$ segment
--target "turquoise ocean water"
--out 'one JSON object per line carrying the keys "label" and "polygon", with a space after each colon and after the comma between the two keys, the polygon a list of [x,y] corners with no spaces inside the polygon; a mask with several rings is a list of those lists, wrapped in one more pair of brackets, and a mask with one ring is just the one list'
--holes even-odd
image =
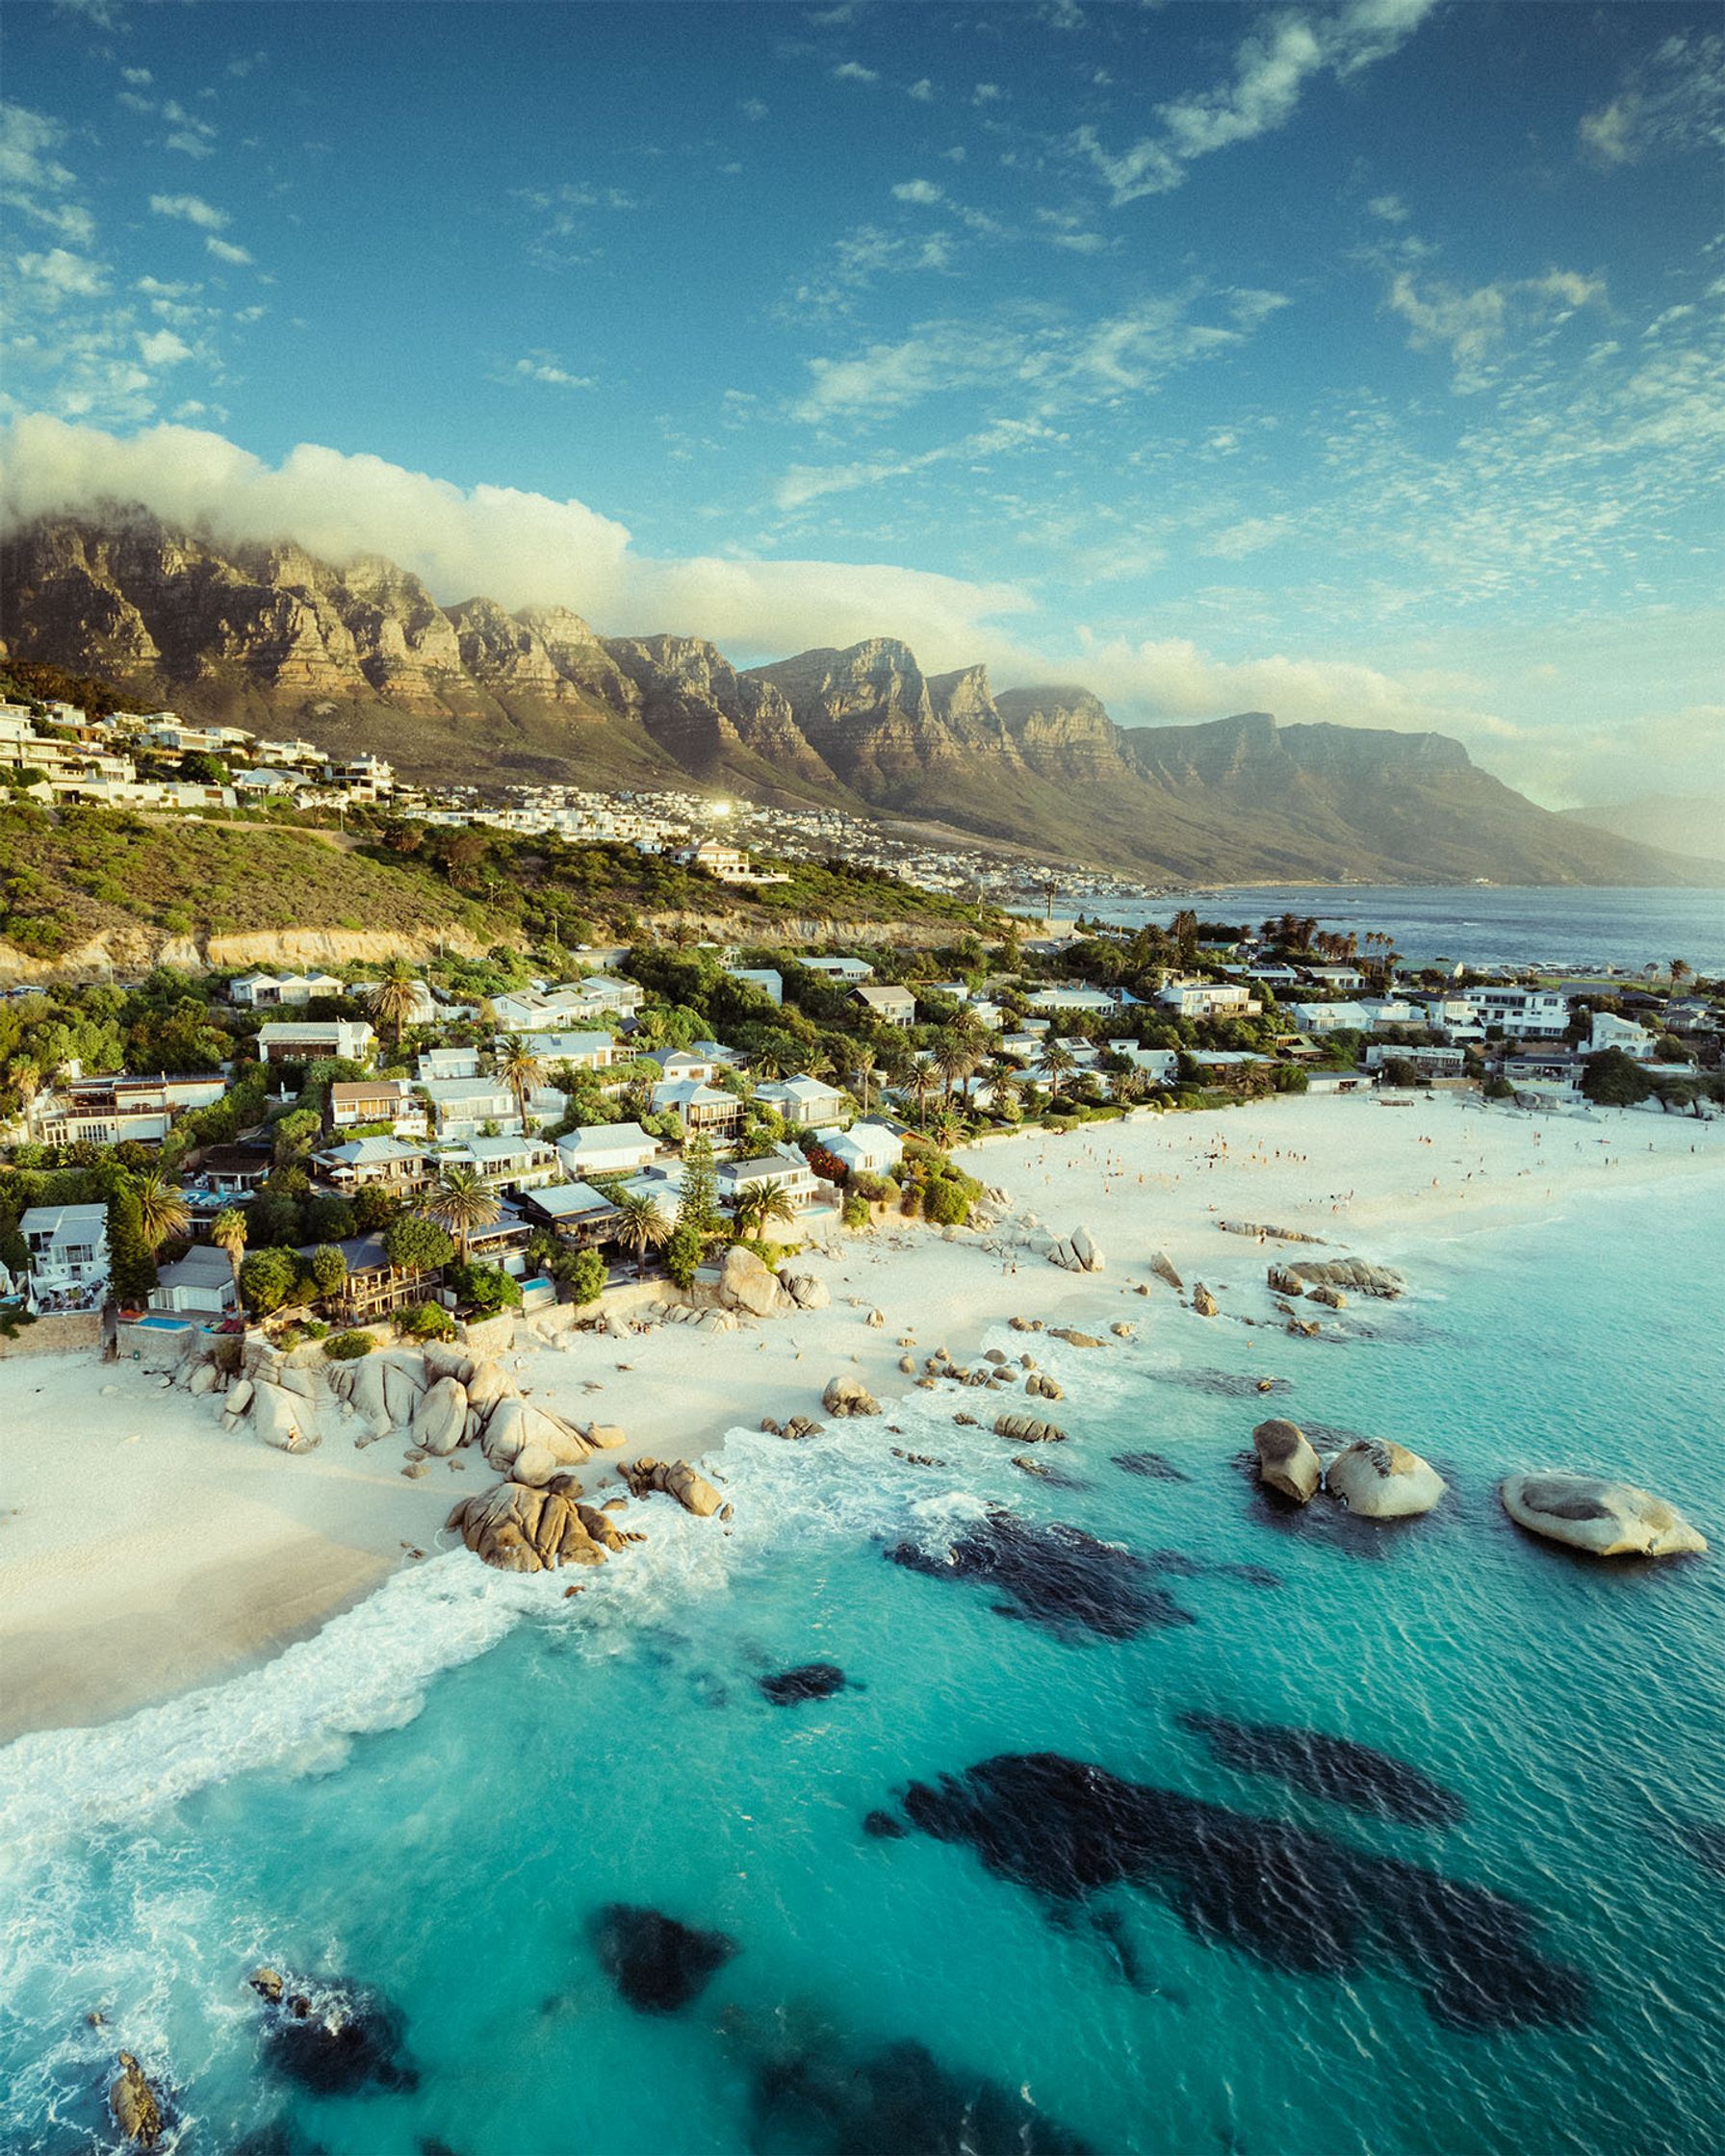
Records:
{"label": "turquoise ocean water", "polygon": [[[180,2147],[384,2156],[719,2156],[1088,2148],[1103,2156],[1476,2156],[1481,2151],[1699,2156],[1718,2146],[1725,2040],[1725,1476],[1719,1420],[1718,1182],[1575,1200],[1545,1218],[1408,1245],[1409,1297],[1351,1310],[1354,1338],[1311,1345],[1156,1306],[1135,1344],[1094,1352],[1031,1343],[1067,1386],[1058,1487],[1015,1469],[1007,1443],[950,1420],[979,1395],[927,1395],[798,1447],[738,1434],[720,1462],[738,1514],[733,1534],[654,1504],[650,1541],[564,1601],[563,1580],[511,1581],[456,1553],[427,1564],[264,1670],[105,1731],[25,1738],[0,1758],[0,2063],[7,2155],[112,2146],[98,2095],[118,2044],[173,2090]],[[1267,1514],[1234,1459],[1265,1412],[1408,1441],[1443,1465],[1455,1495],[1429,1520],[1388,1527]],[[1498,1474],[1538,1464],[1621,1473],[1671,1496],[1713,1535],[1712,1556],[1665,1565],[1590,1565],[1518,1535],[1492,1497]],[[273,2068],[246,1974],[259,1963],[376,1989],[400,2010],[405,2085],[322,2095]],[[621,1902],[725,1935],[735,1949],[680,2012],[639,2013],[620,1999],[594,1941],[598,1912]],[[1377,1811],[1217,1756],[1217,1721],[1342,1736],[1421,1771]],[[1014,1527],[1060,1520],[1140,1554],[1134,1572],[1068,1541],[1034,1576],[1068,1585],[1102,1628],[1044,1623],[1012,1585],[888,1562],[894,1547],[1014,1549]],[[813,1661],[846,1673],[833,1697],[775,1707],[756,1681]]]}

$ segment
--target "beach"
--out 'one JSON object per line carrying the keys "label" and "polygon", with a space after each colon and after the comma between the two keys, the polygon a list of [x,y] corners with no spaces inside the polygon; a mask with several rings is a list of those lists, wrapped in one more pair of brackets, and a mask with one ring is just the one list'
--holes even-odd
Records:
{"label": "beach", "polygon": [[[1315,1252],[1219,1231],[1221,1219],[1289,1228],[1347,1254],[1401,1267],[1417,1293],[1421,1245],[1582,1207],[1592,1194],[1647,1191],[1725,1168],[1725,1131],[1717,1124],[1635,1112],[1541,1119],[1431,1093],[1400,1107],[1362,1097],[1285,1097],[1214,1113],[1136,1116],[1058,1135],[1037,1130],[969,1148],[963,1165],[1006,1198],[997,1231],[940,1231],[905,1222],[811,1245],[800,1261],[827,1283],[831,1305],[722,1332],[667,1325],[545,1348],[524,1327],[506,1364],[526,1394],[570,1418],[621,1424],[627,1446],[592,1461],[581,1480],[596,1502],[618,1492],[616,1463],[638,1454],[720,1460],[725,1431],[801,1414],[821,1419],[820,1394],[832,1375],[857,1376],[886,1403],[913,1384],[899,1361],[945,1348],[963,1359],[989,1325],[1017,1314],[1104,1335],[1117,1321],[1191,1343],[1194,1327],[1253,1322],[1271,1373],[1328,1346],[1286,1337],[1264,1280],[1268,1262]],[[259,1664],[451,1541],[443,1524],[455,1499],[489,1487],[493,1473],[471,1448],[407,1479],[399,1439],[355,1450],[344,1438],[294,1456],[221,1427],[219,1408],[135,1368],[77,1357],[14,1357],[0,1365],[0,1742],[32,1730],[96,1724]],[[1064,1237],[1088,1226],[1107,1259],[1101,1273],[1069,1273],[1020,1248],[988,1248],[1027,1214]],[[1218,1296],[1219,1318],[1199,1320],[1149,1270],[1155,1252]]]}

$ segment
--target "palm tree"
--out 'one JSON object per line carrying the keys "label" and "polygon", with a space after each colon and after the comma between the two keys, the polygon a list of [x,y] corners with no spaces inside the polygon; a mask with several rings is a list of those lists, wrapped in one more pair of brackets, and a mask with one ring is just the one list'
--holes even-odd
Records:
{"label": "palm tree", "polygon": [[933,1073],[930,1063],[926,1059],[918,1058],[911,1073],[910,1082],[916,1103],[918,1121],[925,1120],[929,1094],[932,1089]]}
{"label": "palm tree", "polygon": [[765,1226],[772,1223],[787,1223],[795,1219],[795,1207],[782,1185],[760,1183],[746,1188],[734,1203],[734,1216],[738,1229],[749,1238],[758,1237]]}
{"label": "palm tree", "polygon": [[860,1091],[862,1113],[866,1116],[869,1107],[869,1083],[877,1062],[876,1052],[863,1044],[854,1050],[851,1061],[853,1073]]}
{"label": "palm tree", "polygon": [[998,1071],[991,1083],[991,1108],[997,1114],[1003,1115],[1008,1121],[1014,1119],[1014,1112],[1020,1104],[1022,1083],[1019,1073],[1015,1068],[1005,1067]]}
{"label": "palm tree", "polygon": [[237,1284],[247,1238],[247,1224],[244,1210],[229,1206],[221,1209],[211,1221],[209,1233],[212,1244],[224,1251],[228,1258]]}
{"label": "palm tree", "polygon": [[398,958],[389,962],[378,978],[366,992],[366,1000],[375,1019],[393,1028],[395,1046],[399,1055],[406,1026],[419,1006],[421,984],[412,966],[405,959]]}
{"label": "palm tree", "polygon": [[475,1230],[497,1221],[502,1210],[501,1201],[476,1168],[456,1162],[444,1166],[425,1203],[425,1212],[455,1240],[464,1265],[468,1260],[471,1236]]}
{"label": "palm tree", "polygon": [[1075,1068],[1075,1059],[1071,1051],[1062,1040],[1051,1036],[1044,1040],[1038,1061],[1038,1067],[1047,1079],[1050,1100],[1058,1100],[1061,1078]]}
{"label": "palm tree", "polygon": [[42,1088],[42,1073],[39,1064],[29,1059],[18,1059],[12,1064],[9,1074],[13,1085],[19,1096],[24,1116],[26,1138],[33,1136],[35,1102]]}
{"label": "palm tree", "polygon": [[191,1219],[190,1211],[180,1187],[170,1182],[157,1169],[140,1177],[135,1185],[143,1240],[153,1254],[167,1242],[183,1237],[189,1230]]}
{"label": "palm tree", "polygon": [[660,1247],[668,1239],[671,1229],[654,1194],[648,1192],[625,1190],[618,1191],[611,1201],[619,1219],[614,1233],[618,1241],[636,1254],[639,1271],[644,1277],[646,1255],[649,1249]]}
{"label": "palm tree", "polygon": [[542,1061],[520,1037],[512,1037],[507,1045],[499,1055],[497,1066],[498,1076],[513,1094],[524,1136],[530,1135],[528,1111],[530,1095],[543,1080],[544,1068]]}
{"label": "palm tree", "polygon": [[1672,959],[1669,963],[1669,980],[1674,993],[1683,983],[1692,977],[1692,970],[1686,962],[1680,959]]}
{"label": "palm tree", "polygon": [[950,1103],[956,1086],[963,1092],[981,1060],[980,1055],[963,1036],[955,1030],[942,1036],[937,1043],[933,1065],[942,1079],[944,1098]]}
{"label": "palm tree", "polygon": [[830,1078],[836,1068],[832,1056],[821,1048],[814,1046],[803,1060],[803,1070],[806,1075],[820,1081]]}

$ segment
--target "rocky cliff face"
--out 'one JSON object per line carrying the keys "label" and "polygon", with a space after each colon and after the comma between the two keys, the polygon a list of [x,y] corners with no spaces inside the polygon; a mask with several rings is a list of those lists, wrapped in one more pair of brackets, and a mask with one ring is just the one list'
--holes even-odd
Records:
{"label": "rocky cliff face", "polygon": [[927,677],[905,643],[883,636],[739,672],[710,642],[677,634],[605,640],[576,613],[556,607],[509,612],[484,596],[441,606],[418,578],[385,559],[328,564],[293,543],[225,549],[119,507],[102,519],[46,519],[14,532],[0,554],[1,630],[13,654],[109,678],[144,705],[308,735],[334,750],[374,749],[410,775],[470,783],[543,777],[595,784],[674,784],[691,779],[783,802],[888,810],[1037,853],[1204,881],[1399,879],[1647,883],[1706,880],[1706,872],[1542,811],[1472,766],[1461,745],[1446,738],[1326,726],[1282,727],[1255,712],[1203,725],[1121,730],[1081,686],[994,690],[981,665]]}

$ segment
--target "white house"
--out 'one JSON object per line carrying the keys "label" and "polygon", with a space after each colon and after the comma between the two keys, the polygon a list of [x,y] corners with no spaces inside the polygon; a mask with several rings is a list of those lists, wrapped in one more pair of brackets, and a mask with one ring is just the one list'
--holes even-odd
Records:
{"label": "white house", "polygon": [[654,1085],[650,1097],[653,1114],[674,1113],[681,1116],[686,1138],[701,1135],[722,1142],[734,1137],[745,1118],[744,1105],[736,1095],[697,1082],[676,1080]]}
{"label": "white house", "polygon": [[438,1138],[461,1142],[477,1136],[488,1122],[498,1125],[499,1130],[521,1131],[521,1117],[513,1091],[495,1075],[483,1073],[475,1076],[428,1079],[420,1086],[431,1107]]}
{"label": "white house", "polygon": [[1307,977],[1313,984],[1335,991],[1352,994],[1365,986],[1365,976],[1355,967],[1345,964],[1320,964],[1306,968]]}
{"label": "white house", "polygon": [[616,1044],[611,1035],[602,1031],[560,1031],[525,1034],[521,1044],[541,1062],[549,1074],[565,1063],[576,1068],[603,1069],[609,1067],[615,1059]]}
{"label": "white house", "polygon": [[1567,1034],[1570,1019],[1569,999],[1558,991],[1482,987],[1466,991],[1480,1024],[1500,1027],[1506,1038],[1519,1040],[1562,1040]]}
{"label": "white house", "polygon": [[666,1048],[651,1052],[647,1059],[658,1066],[664,1082],[709,1083],[725,1065],[719,1058],[699,1051]]}
{"label": "white house", "polygon": [[1598,1053],[1608,1048],[1617,1048],[1638,1061],[1650,1060],[1654,1051],[1655,1037],[1651,1031],[1638,1023],[1609,1013],[1594,1012],[1591,1015],[1588,1053]]}
{"label": "white house", "polygon": [[372,1135],[326,1147],[312,1155],[315,1165],[333,1186],[345,1193],[364,1185],[377,1184],[395,1192],[419,1188],[432,1173],[425,1151],[391,1135]]}
{"label": "white house", "polygon": [[728,975],[741,984],[755,988],[776,1005],[783,1003],[783,978],[778,969],[769,967],[752,968],[733,965],[724,968]]}
{"label": "white house", "polygon": [[1135,1070],[1145,1075],[1152,1085],[1161,1087],[1171,1086],[1176,1082],[1178,1068],[1178,1051],[1171,1048],[1148,1048],[1127,1043],[1115,1043],[1114,1052],[1127,1059]]}
{"label": "white house", "polygon": [[849,1129],[828,1128],[815,1132],[816,1142],[853,1173],[888,1174],[903,1162],[903,1140],[888,1125],[868,1117],[852,1124]]}
{"label": "white house", "polygon": [[1425,1014],[1421,1008],[1403,997],[1360,998],[1360,1007],[1371,1014],[1374,1029],[1380,1030],[1395,1027],[1419,1026],[1425,1024]]}
{"label": "white house", "polygon": [[765,1188],[781,1190],[794,1208],[801,1209],[812,1203],[819,1194],[819,1181],[800,1152],[788,1149],[746,1161],[733,1161],[722,1164],[717,1170],[717,1186],[720,1201],[734,1207],[746,1192]]}
{"label": "white house", "polygon": [[300,974],[282,976],[255,971],[231,981],[228,990],[229,1001],[238,1007],[251,1009],[287,1007],[305,1004],[317,996],[339,996],[347,993],[345,983],[339,978],[325,974]]}
{"label": "white house", "polygon": [[1253,996],[1248,984],[1202,978],[1171,977],[1158,992],[1156,1001],[1184,1018],[1231,1017],[1256,1015],[1262,1011],[1261,1001]]}
{"label": "white house", "polygon": [[334,1082],[329,1089],[329,1117],[332,1130],[346,1130],[371,1123],[387,1123],[397,1138],[426,1136],[429,1128],[429,1115],[425,1104],[406,1081],[371,1079]]}
{"label": "white house", "polygon": [[852,997],[878,1022],[906,1029],[915,1022],[915,999],[911,991],[901,987],[862,985],[852,988]]}
{"label": "white house", "polygon": [[1121,993],[1094,987],[1068,985],[1041,988],[1025,999],[1029,1008],[1052,1016],[1083,1013],[1096,1014],[1113,1013],[1125,999]]}
{"label": "white house", "polygon": [[814,955],[802,958],[799,962],[807,969],[823,975],[830,980],[850,986],[872,980],[874,970],[871,964],[855,957],[837,955]]}
{"label": "white house", "polygon": [[232,1264],[224,1251],[211,1245],[195,1245],[176,1264],[161,1269],[148,1307],[167,1313],[224,1317],[237,1307],[238,1298]]}
{"label": "white house", "polygon": [[488,1183],[496,1187],[514,1185],[526,1189],[551,1182],[560,1173],[561,1166],[556,1148],[544,1141],[519,1135],[494,1137],[471,1137],[456,1144],[439,1147],[430,1157],[431,1166],[438,1170],[456,1166],[474,1168]]}
{"label": "white house", "polygon": [[64,1087],[64,1097],[37,1104],[36,1133],[48,1143],[92,1142],[105,1145],[126,1141],[157,1142],[167,1136],[176,1118],[187,1110],[213,1104],[222,1097],[226,1082],[219,1072],[206,1075],[114,1076],[90,1079],[73,1078]]}
{"label": "white house", "polygon": [[1361,1004],[1346,1001],[1332,1002],[1297,1002],[1288,1008],[1299,1030],[1310,1035],[1320,1035],[1345,1030],[1370,1032],[1373,1028],[1372,1014]]}
{"label": "white house", "polygon": [[822,1121],[840,1121],[849,1111],[847,1096],[837,1088],[806,1075],[783,1081],[760,1084],[756,1089],[756,1099],[776,1112],[788,1125],[811,1128]]}
{"label": "white house", "polygon": [[266,1021],[257,1037],[258,1053],[264,1063],[301,1062],[329,1058],[368,1062],[374,1048],[376,1038],[370,1024],[359,1020],[335,1019],[316,1021]]}
{"label": "white house", "polygon": [[658,1141],[645,1133],[637,1121],[584,1127],[556,1141],[556,1150],[571,1180],[580,1181],[594,1174],[632,1173],[651,1166],[658,1150]]}
{"label": "white house", "polygon": [[72,1307],[92,1308],[104,1296],[111,1268],[105,1205],[99,1204],[33,1207],[25,1211],[18,1224],[30,1257],[30,1290],[32,1304],[38,1308],[64,1300]]}
{"label": "white house", "polygon": [[1392,1061],[1405,1061],[1427,1077],[1458,1078],[1465,1074],[1466,1054],[1462,1046],[1427,1043],[1402,1045],[1374,1041],[1365,1046],[1363,1060],[1366,1068],[1376,1070]]}

